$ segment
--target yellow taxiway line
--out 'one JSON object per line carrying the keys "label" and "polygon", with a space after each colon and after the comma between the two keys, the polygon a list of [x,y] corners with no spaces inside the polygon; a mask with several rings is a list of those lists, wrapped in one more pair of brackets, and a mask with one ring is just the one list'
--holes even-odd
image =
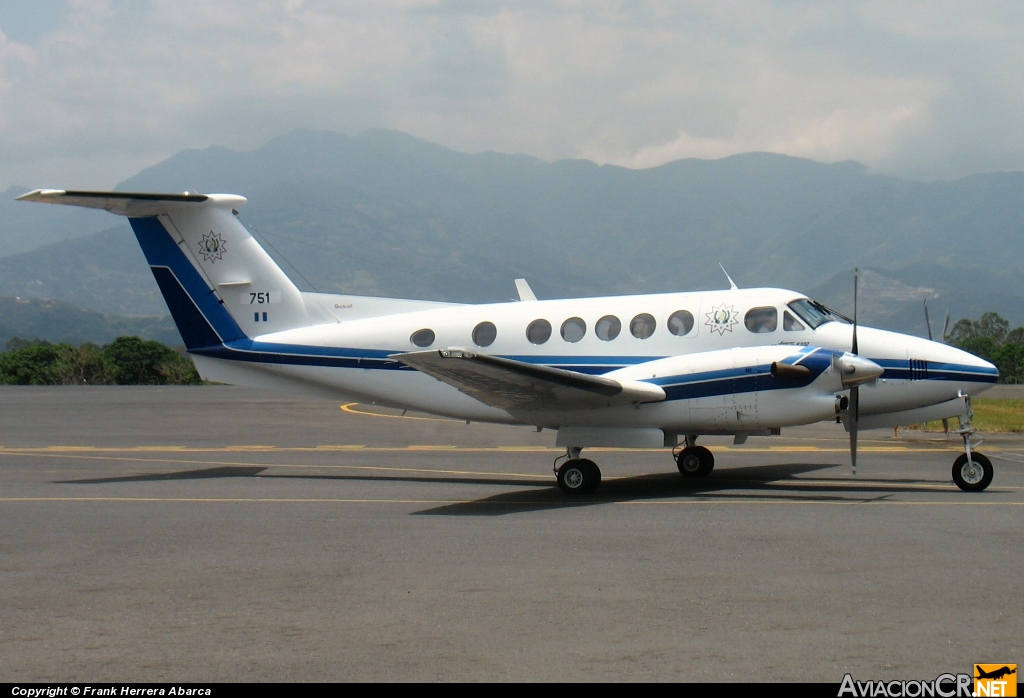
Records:
{"label": "yellow taxiway line", "polygon": [[[286,504],[382,504],[413,505],[526,506],[551,505],[551,500],[524,500],[514,502],[479,500],[378,498],[284,498],[206,497],[103,497],[37,497],[0,497],[0,503],[30,502],[43,503],[186,503],[209,504],[229,503]],[[578,506],[600,504],[635,506],[671,506],[764,505],[873,506],[1024,506],[1024,502],[932,501],[900,501],[884,499],[855,499],[822,501],[795,497],[762,497],[751,499],[708,498],[702,495],[699,499],[671,499],[616,501],[599,501],[584,499],[560,502],[558,506]]]}
{"label": "yellow taxiway line", "polygon": [[[414,444],[402,446],[376,446],[361,444],[328,444],[306,447],[285,447],[269,445],[237,445],[197,447],[174,444],[116,447],[85,445],[23,447],[13,446],[0,446],[0,454],[27,454],[132,453],[230,453],[239,452],[258,453],[263,452],[286,453],[349,451],[385,452],[438,451],[477,453],[539,452],[564,453],[564,448],[527,445],[505,445],[481,447],[450,444]],[[746,453],[849,453],[849,446],[779,445],[755,446],[732,446],[715,444],[714,451]],[[963,450],[959,444],[941,444],[861,445],[858,450],[862,453],[904,453],[954,451]],[[633,448],[589,447],[588,452],[633,452],[666,453],[668,448]],[[985,451],[1013,453],[1020,450],[986,445]]]}

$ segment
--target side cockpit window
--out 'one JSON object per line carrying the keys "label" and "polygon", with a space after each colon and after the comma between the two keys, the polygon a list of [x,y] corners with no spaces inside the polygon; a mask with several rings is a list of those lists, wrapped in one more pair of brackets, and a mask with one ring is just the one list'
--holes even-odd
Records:
{"label": "side cockpit window", "polygon": [[746,327],[750,332],[757,333],[766,333],[773,332],[777,329],[778,319],[778,312],[776,307],[755,307],[747,311],[744,321]]}
{"label": "side cockpit window", "polygon": [[802,331],[806,329],[802,323],[787,310],[783,314],[783,329],[786,331]]}

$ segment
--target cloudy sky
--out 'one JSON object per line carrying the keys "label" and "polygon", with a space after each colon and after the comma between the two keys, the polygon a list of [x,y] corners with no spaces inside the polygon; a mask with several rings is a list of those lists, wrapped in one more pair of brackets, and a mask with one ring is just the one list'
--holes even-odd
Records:
{"label": "cloudy sky", "polygon": [[299,127],[357,133],[369,128],[397,129],[466,152],[523,152],[546,159],[577,157],[644,168],[684,157],[716,158],[757,149],[829,161],[856,159],[878,171],[924,179],[948,179],[978,172],[1024,169],[1024,2],[727,0],[675,2],[384,0],[0,0],[0,185],[106,188],[182,149],[221,145],[245,151]]}

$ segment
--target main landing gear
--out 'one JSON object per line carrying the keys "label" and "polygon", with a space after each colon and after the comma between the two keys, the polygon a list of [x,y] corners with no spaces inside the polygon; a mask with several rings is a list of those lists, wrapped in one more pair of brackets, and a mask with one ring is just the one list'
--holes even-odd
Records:
{"label": "main landing gear", "polygon": [[978,492],[987,488],[992,481],[994,473],[993,467],[989,459],[980,453],[973,452],[973,448],[981,444],[981,439],[972,445],[970,437],[977,431],[972,425],[973,419],[973,413],[970,397],[965,395],[966,409],[966,414],[961,423],[961,427],[956,431],[963,437],[965,453],[960,455],[953,464],[952,475],[955,484],[962,490],[970,492]]}
{"label": "main landing gear", "polygon": [[[599,487],[601,480],[601,471],[592,460],[580,458],[582,447],[569,447],[565,456],[556,459],[556,476],[558,486],[565,494],[591,494]],[[563,458],[567,459],[559,468],[557,464]]]}
{"label": "main landing gear", "polygon": [[714,456],[710,450],[704,447],[695,445],[697,435],[686,435],[685,440],[685,447],[678,451],[673,453],[679,470],[684,477],[701,478],[708,476],[712,472],[715,463]]}
{"label": "main landing gear", "polygon": [[[556,482],[564,494],[575,495],[590,494],[597,490],[601,482],[601,470],[592,460],[581,458],[582,447],[568,447],[565,456],[559,456],[555,461]],[[703,478],[712,472],[715,462],[712,452],[707,448],[695,445],[697,435],[686,435],[685,447],[673,453],[679,470],[684,477]]]}

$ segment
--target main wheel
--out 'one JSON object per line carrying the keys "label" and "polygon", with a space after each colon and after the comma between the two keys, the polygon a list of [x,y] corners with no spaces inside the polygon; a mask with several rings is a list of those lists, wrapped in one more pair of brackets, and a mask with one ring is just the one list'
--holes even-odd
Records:
{"label": "main wheel", "polygon": [[711,473],[714,467],[714,457],[711,451],[702,446],[691,446],[683,449],[677,456],[677,466],[681,474],[686,477],[705,477]]}
{"label": "main wheel", "polygon": [[993,479],[994,470],[988,458],[978,453],[972,453],[970,463],[966,453],[959,456],[954,463],[952,470],[952,477],[955,483],[961,490],[973,492],[981,491],[987,488]]}
{"label": "main wheel", "polygon": [[573,459],[565,462],[559,469],[557,473],[557,482],[559,487],[564,493],[572,495],[577,494],[588,494],[596,491],[601,481],[600,469],[593,461],[586,459]]}

